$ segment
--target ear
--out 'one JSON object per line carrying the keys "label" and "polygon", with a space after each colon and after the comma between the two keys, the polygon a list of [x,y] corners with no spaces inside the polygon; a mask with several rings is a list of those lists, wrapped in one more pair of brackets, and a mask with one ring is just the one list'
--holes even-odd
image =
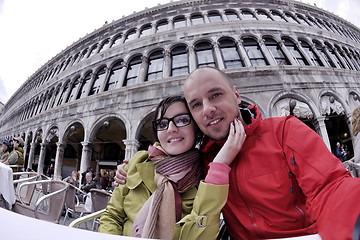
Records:
{"label": "ear", "polygon": [[236,86],[234,84],[233,89],[233,90],[237,99],[237,104],[239,105],[241,103],[241,99],[240,95]]}

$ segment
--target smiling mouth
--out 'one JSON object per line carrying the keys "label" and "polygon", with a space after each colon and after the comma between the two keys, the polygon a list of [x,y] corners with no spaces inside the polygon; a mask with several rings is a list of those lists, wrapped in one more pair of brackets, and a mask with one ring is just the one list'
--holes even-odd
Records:
{"label": "smiling mouth", "polygon": [[221,118],[219,118],[215,120],[208,123],[208,126],[212,126],[217,124],[218,123],[223,119]]}
{"label": "smiling mouth", "polygon": [[171,143],[181,141],[184,139],[182,138],[173,138],[175,139],[171,139],[167,142]]}

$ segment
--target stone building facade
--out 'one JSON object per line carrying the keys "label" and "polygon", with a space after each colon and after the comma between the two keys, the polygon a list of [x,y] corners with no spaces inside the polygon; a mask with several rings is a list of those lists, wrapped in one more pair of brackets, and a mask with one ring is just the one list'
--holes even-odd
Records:
{"label": "stone building facade", "polygon": [[140,149],[145,149],[154,139],[151,127],[151,122],[156,105],[163,97],[183,93],[182,85],[187,74],[200,66],[215,66],[225,71],[233,80],[245,104],[258,104],[264,118],[291,114],[301,119],[320,135],[330,150],[334,151],[336,142],[344,143],[352,155],[352,135],[349,129],[352,112],[360,103],[360,28],[331,13],[310,5],[291,0],[183,0],[153,7],[109,23],[80,39],[55,56],[33,74],[17,91],[4,106],[0,115],[0,139],[22,136],[25,141],[26,166],[45,172],[53,164],[55,178],[67,177],[71,170],[85,171],[89,166],[98,169],[113,168],[125,158],[129,158]]}

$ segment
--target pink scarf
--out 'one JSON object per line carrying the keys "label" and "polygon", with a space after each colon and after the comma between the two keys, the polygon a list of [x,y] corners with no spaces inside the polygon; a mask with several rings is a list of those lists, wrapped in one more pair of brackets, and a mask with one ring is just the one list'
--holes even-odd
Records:
{"label": "pink scarf", "polygon": [[198,150],[192,149],[182,154],[174,156],[168,156],[158,143],[155,143],[154,146],[149,146],[149,159],[153,161],[155,169],[155,174],[154,181],[158,188],[146,202],[137,215],[132,228],[132,236],[148,238],[171,239],[173,235],[175,223],[181,219],[182,211],[182,203],[180,194],[199,184],[202,176],[202,169],[200,160]]}

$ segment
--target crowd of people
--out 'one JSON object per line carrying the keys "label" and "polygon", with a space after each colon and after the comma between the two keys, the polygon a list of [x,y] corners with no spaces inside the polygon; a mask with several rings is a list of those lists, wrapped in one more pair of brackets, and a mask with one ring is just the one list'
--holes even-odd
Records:
{"label": "crowd of people", "polygon": [[7,165],[23,165],[24,163],[24,155],[23,157],[24,149],[23,151],[24,144],[24,140],[20,137],[13,137],[15,138],[9,140],[5,139],[2,142],[2,147],[0,150],[0,162],[1,162]]}

